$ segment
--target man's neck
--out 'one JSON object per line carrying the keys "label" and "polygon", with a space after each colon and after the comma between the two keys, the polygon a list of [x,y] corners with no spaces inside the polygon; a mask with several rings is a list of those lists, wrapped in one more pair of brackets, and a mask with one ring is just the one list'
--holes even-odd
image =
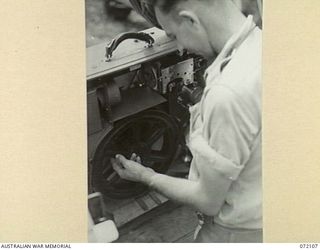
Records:
{"label": "man's neck", "polygon": [[215,14],[211,14],[209,19],[206,23],[207,31],[208,32],[211,45],[214,51],[220,53],[223,48],[228,41],[232,36],[234,34],[239,31],[242,26],[245,22],[246,18],[237,8],[234,4],[229,3],[229,4],[224,5],[220,12],[218,12],[219,10],[213,8],[210,13],[217,13]]}

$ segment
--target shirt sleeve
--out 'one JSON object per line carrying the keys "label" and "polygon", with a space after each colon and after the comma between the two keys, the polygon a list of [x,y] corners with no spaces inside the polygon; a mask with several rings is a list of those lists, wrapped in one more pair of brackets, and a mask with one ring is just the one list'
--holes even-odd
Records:
{"label": "shirt sleeve", "polygon": [[203,125],[202,129],[196,132],[193,136],[193,149],[198,152],[198,157],[203,161],[199,164],[209,164],[222,175],[229,179],[236,180],[250,157],[252,146],[253,143],[260,132],[260,121],[259,112],[256,112],[256,108],[248,105],[250,96],[244,97],[238,95],[227,87],[222,85],[212,86],[202,105],[201,110]]}

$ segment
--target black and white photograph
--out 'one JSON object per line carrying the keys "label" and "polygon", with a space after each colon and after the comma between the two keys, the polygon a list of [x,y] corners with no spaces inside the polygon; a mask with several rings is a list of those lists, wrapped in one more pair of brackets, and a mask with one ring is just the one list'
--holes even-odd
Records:
{"label": "black and white photograph", "polygon": [[262,0],[85,0],[86,34],[87,131],[88,187],[88,242],[111,243],[263,243],[262,190],[262,95]]}
{"label": "black and white photograph", "polygon": [[36,0],[22,1],[2,0],[0,11],[1,25],[0,47],[1,69],[0,78],[0,169],[0,247],[6,249],[56,249],[155,248],[202,248],[243,248],[319,249],[320,212],[320,114],[320,29],[316,26],[320,21],[320,0],[82,0]]}

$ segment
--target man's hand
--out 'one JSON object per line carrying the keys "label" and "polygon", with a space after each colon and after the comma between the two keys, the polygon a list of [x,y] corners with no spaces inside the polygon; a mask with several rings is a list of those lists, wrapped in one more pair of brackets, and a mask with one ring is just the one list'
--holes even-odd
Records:
{"label": "man's hand", "polygon": [[125,157],[121,155],[117,155],[115,159],[111,159],[111,163],[113,167],[114,170],[118,173],[121,178],[131,181],[137,182],[141,182],[148,185],[151,181],[151,177],[155,175],[156,173],[153,169],[144,167],[140,164],[141,160],[140,157],[134,154],[131,156],[131,160],[126,159]]}

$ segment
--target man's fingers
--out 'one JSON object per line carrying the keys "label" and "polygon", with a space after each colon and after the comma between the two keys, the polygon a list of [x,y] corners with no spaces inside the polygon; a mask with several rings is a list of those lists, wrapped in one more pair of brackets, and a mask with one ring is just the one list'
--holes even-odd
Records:
{"label": "man's fingers", "polygon": [[136,161],[137,155],[134,153],[133,153],[130,158],[131,161]]}
{"label": "man's fingers", "polygon": [[142,163],[141,159],[140,155],[139,157],[136,153],[133,153],[130,158],[130,160],[136,162],[140,164]]}
{"label": "man's fingers", "polygon": [[142,163],[141,158],[142,157],[138,156],[136,158],[136,163],[137,161],[140,165]]}

